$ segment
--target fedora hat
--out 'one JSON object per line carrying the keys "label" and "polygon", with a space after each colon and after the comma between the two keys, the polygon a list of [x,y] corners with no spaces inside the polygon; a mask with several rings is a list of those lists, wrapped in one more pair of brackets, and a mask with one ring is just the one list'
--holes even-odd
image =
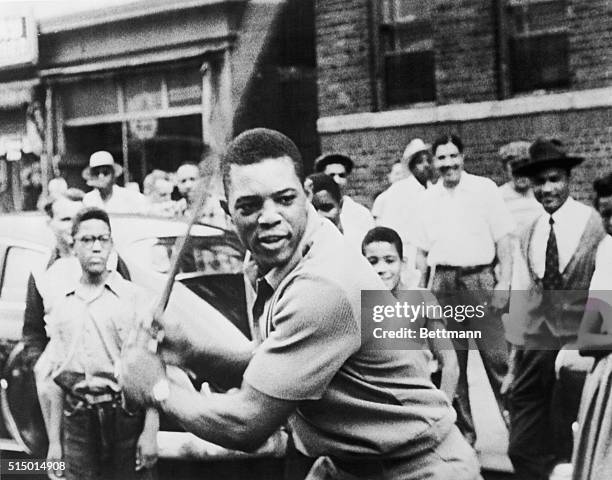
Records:
{"label": "fedora hat", "polygon": [[537,139],[529,148],[529,159],[523,162],[519,165],[513,167],[513,173],[526,176],[532,176],[544,169],[549,168],[561,168],[569,170],[583,162],[584,159],[580,157],[567,155],[560,141],[554,140]]}
{"label": "fedora hat", "polygon": [[95,151],[90,157],[88,167],[85,168],[82,173],[82,177],[86,180],[90,180],[92,178],[91,173],[92,169],[105,166],[109,166],[113,167],[115,177],[120,176],[123,172],[123,168],[119,164],[115,163],[112,155],[107,151]]}
{"label": "fedora hat", "polygon": [[347,174],[351,173],[354,167],[354,163],[351,158],[345,155],[336,153],[330,154],[324,154],[318,157],[315,161],[315,172],[323,172],[328,165],[333,164],[341,164],[345,167]]}

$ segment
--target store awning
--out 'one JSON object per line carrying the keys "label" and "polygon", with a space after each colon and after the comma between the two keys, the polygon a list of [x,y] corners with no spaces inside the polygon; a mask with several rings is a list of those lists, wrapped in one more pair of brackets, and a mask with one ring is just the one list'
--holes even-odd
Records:
{"label": "store awning", "polygon": [[37,79],[24,80],[4,83],[0,83],[0,110],[10,110],[18,108],[28,104],[32,101],[34,87],[41,82]]}

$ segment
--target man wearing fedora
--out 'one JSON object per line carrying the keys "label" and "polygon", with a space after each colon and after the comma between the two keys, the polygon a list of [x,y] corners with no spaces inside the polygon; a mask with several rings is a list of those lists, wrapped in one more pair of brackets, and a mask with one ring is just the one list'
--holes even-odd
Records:
{"label": "man wearing fedora", "polygon": [[113,156],[108,151],[96,151],[90,157],[88,167],[83,170],[83,177],[89,186],[94,188],[84,196],[83,202],[84,206],[93,206],[101,208],[112,214],[115,213],[145,213],[148,208],[146,197],[140,193],[116,185],[115,181],[123,172],[123,168],[114,162]]}
{"label": "man wearing fedora", "polygon": [[576,417],[582,384],[579,380],[572,388],[563,387],[555,369],[555,363],[561,350],[575,342],[595,267],[597,247],[605,235],[600,216],[594,209],[575,200],[570,196],[571,170],[582,162],[583,158],[567,155],[560,141],[538,139],[529,148],[529,160],[514,169],[516,174],[531,177],[534,194],[544,211],[520,236],[520,256],[515,263],[508,320],[521,328],[524,350],[516,365],[516,377],[510,391],[510,432],[509,455],[518,478],[523,480],[546,479],[556,464],[568,462],[571,457],[572,439],[571,425]]}
{"label": "man wearing fedora", "polygon": [[414,138],[406,147],[402,157],[402,162],[409,173],[407,177],[396,182],[378,197],[382,198],[382,202],[377,210],[376,225],[385,226],[393,229],[400,235],[406,255],[406,260],[410,267],[414,265],[416,251],[409,243],[408,233],[417,202],[417,197],[431,184],[432,174],[430,146],[419,138]]}
{"label": "man wearing fedora", "polygon": [[355,239],[355,245],[360,252],[361,241],[367,232],[374,227],[374,220],[369,210],[362,205],[356,202],[345,193],[349,177],[354,167],[354,163],[351,158],[346,155],[335,153],[322,155],[315,160],[315,171],[327,174],[332,177],[339,186],[343,195],[341,208],[340,219],[345,234],[348,238]]}

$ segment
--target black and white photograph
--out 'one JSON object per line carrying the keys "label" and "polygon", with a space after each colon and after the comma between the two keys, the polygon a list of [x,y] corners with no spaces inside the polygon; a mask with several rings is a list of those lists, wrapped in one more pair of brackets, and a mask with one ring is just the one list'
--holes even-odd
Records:
{"label": "black and white photograph", "polygon": [[612,0],[0,0],[0,479],[77,480],[607,480],[612,478]]}

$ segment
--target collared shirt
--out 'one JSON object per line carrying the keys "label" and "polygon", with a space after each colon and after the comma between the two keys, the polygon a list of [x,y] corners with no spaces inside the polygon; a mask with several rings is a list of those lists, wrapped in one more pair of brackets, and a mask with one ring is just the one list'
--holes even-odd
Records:
{"label": "collared shirt", "polygon": [[[559,256],[559,269],[561,273],[568,264],[576,249],[592,212],[591,208],[569,197],[563,205],[551,215],[554,221],[554,228]],[[539,278],[543,277],[545,269],[546,248],[551,228],[549,223],[550,215],[544,211],[538,219],[534,230],[529,252],[531,265],[535,273]]]}
{"label": "collared shirt", "polygon": [[350,197],[344,195],[340,216],[340,220],[344,234],[352,248],[361,253],[361,243],[367,232],[375,226],[373,218],[370,212],[367,208],[351,199]]}
{"label": "collared shirt", "polygon": [[127,214],[131,213],[136,214],[141,214],[146,213],[149,207],[145,196],[139,193],[113,184],[112,195],[105,202],[101,197],[99,190],[95,189],[85,194],[83,201],[83,206],[93,206],[102,208],[109,213],[122,214]]}
{"label": "collared shirt", "polygon": [[416,250],[412,244],[411,246],[409,233],[413,224],[415,212],[417,208],[419,195],[426,189],[412,174],[410,176],[398,181],[392,185],[381,195],[385,195],[383,204],[378,211],[376,218],[376,224],[382,226],[394,229],[399,235],[402,241],[404,249],[404,256],[406,264],[411,267],[414,265]]}
{"label": "collared shirt", "polygon": [[486,178],[473,175],[463,171],[458,185],[453,189],[444,188],[442,181],[421,193],[417,201],[416,220],[410,236],[412,242],[418,247],[428,252],[427,265],[441,265],[467,267],[492,264],[496,253],[496,242],[513,231],[515,227],[511,216],[495,183]]}
{"label": "collared shirt", "polygon": [[514,188],[512,182],[507,182],[499,188],[505,203],[515,222],[516,228],[513,233],[517,236],[545,211],[539,202],[535,198],[532,189],[529,189],[524,193],[517,192]]}
{"label": "collared shirt", "polygon": [[[589,290],[595,291],[612,290],[612,236],[606,235],[599,245],[597,251],[595,268],[590,285]],[[605,299],[609,301],[609,297]]]}
{"label": "collared shirt", "polygon": [[48,317],[48,329],[53,349],[52,359],[62,370],[85,374],[88,379],[100,374],[113,375],[122,347],[131,329],[137,325],[139,316],[144,309],[152,306],[151,298],[139,287],[121,277],[116,271],[111,271],[108,275],[103,285],[92,291],[86,288],[79,282],[65,288],[65,292],[55,303]]}
{"label": "collared shirt", "polygon": [[292,259],[282,267],[273,269],[259,279],[256,264],[248,263],[245,273],[247,283],[254,287],[263,279],[274,289],[259,320],[263,341],[256,350],[244,374],[244,381],[257,390],[275,398],[299,402],[297,412],[289,419],[298,449],[309,456],[330,455],[346,458],[363,456],[408,457],[418,451],[437,446],[453,427],[455,415],[443,393],[433,387],[430,381],[426,354],[421,350],[375,350],[361,347],[361,290],[386,290],[383,283],[362,255],[346,247],[346,240],[330,222],[318,217],[314,209],[310,207],[305,234]]}

